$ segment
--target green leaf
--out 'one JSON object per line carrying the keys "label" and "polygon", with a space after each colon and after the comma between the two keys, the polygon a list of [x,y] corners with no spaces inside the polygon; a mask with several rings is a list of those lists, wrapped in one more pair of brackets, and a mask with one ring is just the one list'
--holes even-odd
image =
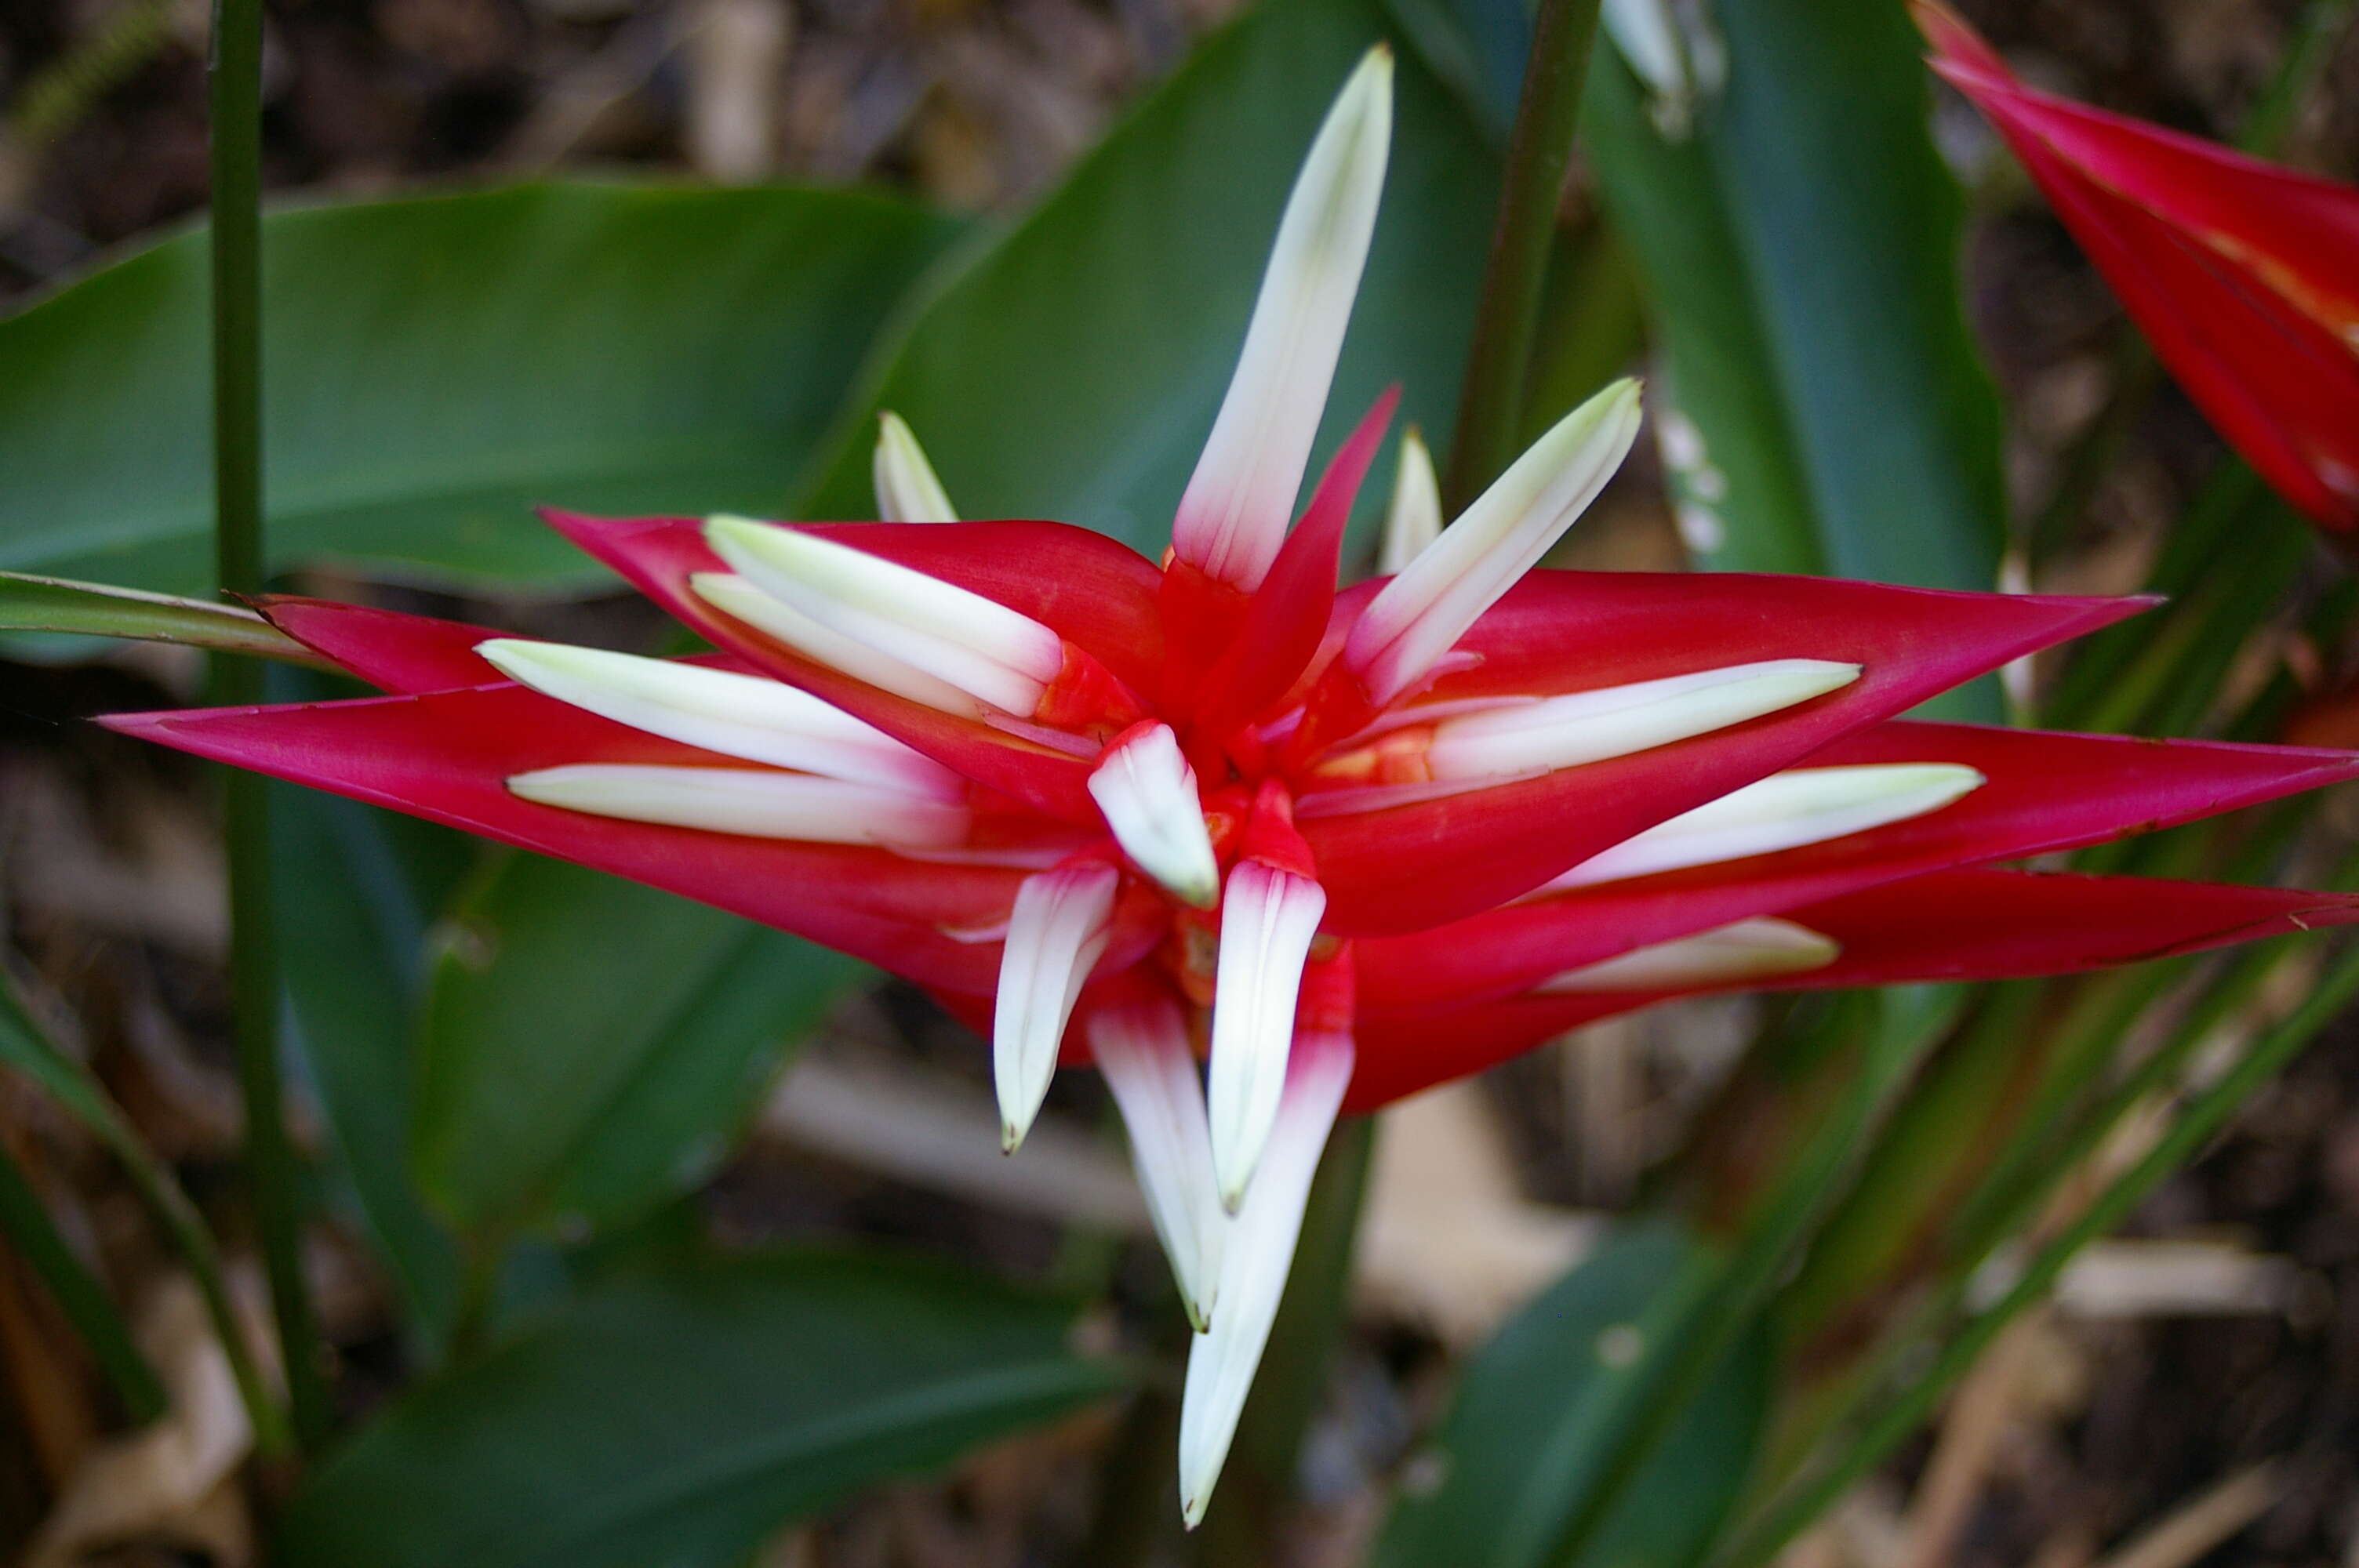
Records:
{"label": "green leaf", "polygon": [[[1600,1435],[1589,1422],[1593,1391],[1639,1359],[1658,1303],[1675,1296],[1698,1268],[1698,1246],[1672,1225],[1657,1222],[1625,1229],[1516,1315],[1471,1362],[1431,1451],[1440,1483],[1397,1502],[1378,1545],[1376,1568],[1420,1568],[1442,1562],[1472,1568],[1540,1568],[1577,1501],[1571,1484],[1593,1470],[1597,1456],[1584,1452]],[[1583,1568],[1676,1568],[1706,1545],[1742,1487],[1768,1404],[1770,1364],[1767,1338],[1756,1330],[1742,1338],[1634,1481],[1577,1562]]]}
{"label": "green leaf", "polygon": [[[723,189],[550,182],[481,192],[284,210],[266,221],[265,383],[267,497],[274,568],[331,559],[405,576],[563,585],[598,580],[596,568],[527,515],[534,503],[608,511],[775,510],[840,401],[880,321],[953,231],[946,220],[871,194],[780,188]],[[0,324],[0,567],[186,593],[211,580],[204,237],[189,233],[132,255]]]}
{"label": "green leaf", "polygon": [[153,1217],[168,1234],[195,1280],[208,1316],[230,1362],[234,1382],[264,1453],[278,1450],[286,1442],[285,1415],[272,1399],[229,1303],[217,1244],[168,1166],[150,1150],[86,1065],[63,1051],[31,1014],[0,964],[0,1065],[22,1074],[93,1135],[117,1160]]}
{"label": "green leaf", "polygon": [[483,1360],[409,1393],[318,1470],[284,1514],[279,1560],[294,1568],[721,1568],[739,1562],[771,1530],[865,1485],[939,1466],[971,1447],[1062,1414],[1117,1387],[1117,1370],[1064,1349],[1071,1310],[969,1274],[874,1258],[794,1253],[702,1259],[620,1277],[592,1289]]}
{"label": "green leaf", "polygon": [[1639,261],[1661,341],[1661,393],[1693,424],[1701,449],[1670,475],[1682,504],[1713,517],[1723,542],[1707,553],[1714,568],[1799,571],[1945,588],[1988,589],[1995,584],[2005,516],[2001,407],[1966,333],[1958,285],[1961,197],[1930,141],[1928,77],[1905,8],[1823,0],[1735,0],[1714,10],[1730,48],[1730,80],[1690,140],[1668,140],[1651,122],[1644,92],[1614,49],[1595,50],[1585,105],[1587,146],[1613,221]]}
{"label": "green leaf", "polygon": [[10,1250],[27,1264],[75,1329],[134,1422],[143,1423],[162,1413],[168,1400],[165,1390],[102,1282],[85,1266],[58,1229],[43,1202],[8,1150],[0,1144],[0,1237],[5,1237]]}
{"label": "green leaf", "polygon": [[247,609],[206,600],[0,571],[0,631],[94,635],[168,643],[275,659],[326,669],[332,665]]}
{"label": "green leaf", "polygon": [[399,1293],[405,1324],[429,1351],[445,1342],[459,1307],[459,1260],[451,1238],[423,1204],[410,1176],[415,1018],[421,986],[427,922],[441,900],[434,886],[473,854],[468,842],[453,833],[317,792],[274,786],[270,814],[279,960],[290,1003],[290,1044],[300,1054],[321,1108],[334,1154],[362,1226]]}
{"label": "green leaf", "polygon": [[415,1155],[420,1184],[465,1229],[494,1233],[552,1222],[567,1234],[633,1217],[709,1167],[749,1113],[788,1044],[802,1036],[861,968],[853,960],[709,907],[567,863],[522,854],[507,858],[455,911],[434,963],[423,1011]]}
{"label": "green leaf", "polygon": [[[1322,114],[1361,54],[1389,32],[1375,0],[1266,0],[1200,47],[1170,80],[1147,98],[1027,220],[946,278],[881,360],[803,515],[866,516],[874,408],[890,407],[909,420],[962,515],[1049,516],[1106,531],[1153,556],[1168,544],[1170,517],[1233,371],[1285,196]],[[1497,185],[1496,161],[1458,103],[1416,59],[1403,59],[1397,81],[1397,121],[1384,207],[1323,430],[1332,445],[1388,383],[1403,383],[1402,418],[1448,429]]]}

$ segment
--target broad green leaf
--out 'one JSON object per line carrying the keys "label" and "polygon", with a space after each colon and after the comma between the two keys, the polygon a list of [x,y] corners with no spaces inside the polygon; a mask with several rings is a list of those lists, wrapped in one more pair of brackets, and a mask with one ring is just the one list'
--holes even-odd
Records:
{"label": "broad green leaf", "polygon": [[787,1045],[804,1034],[861,968],[844,957],[684,899],[553,860],[508,857],[455,910],[436,957],[423,1011],[415,1152],[419,1184],[462,1227],[495,1232],[550,1223],[568,1235],[634,1217],[710,1166],[745,1119]]}
{"label": "broad green leaf", "polygon": [[422,985],[426,929],[440,899],[429,874],[462,863],[470,849],[456,834],[314,791],[279,785],[272,790],[271,822],[279,964],[290,1003],[290,1044],[300,1055],[322,1112],[332,1150],[362,1226],[399,1293],[405,1324],[429,1350],[441,1344],[452,1324],[459,1298],[459,1260],[451,1236],[424,1206],[410,1173],[416,1009]]}
{"label": "broad green leaf", "polygon": [[0,571],[0,633],[33,633],[94,635],[160,642],[247,654],[329,669],[330,664],[247,609],[200,600]]}
{"label": "broad green leaf", "polygon": [[[945,220],[875,195],[783,188],[714,189],[571,182],[280,211],[266,220],[265,385],[267,494],[274,567],[332,559],[397,575],[561,585],[599,580],[597,569],[533,521],[532,503],[614,511],[775,510],[840,401],[879,323],[953,231]],[[0,567],[186,593],[210,581],[205,253],[202,234],[182,234],[114,265],[0,323]]]}
{"label": "broad green leaf", "polygon": [[[1651,1312],[1695,1268],[1695,1244],[1669,1224],[1652,1223],[1622,1231],[1516,1316],[1471,1362],[1429,1457],[1437,1479],[1428,1490],[1408,1490],[1394,1509],[1375,1559],[1377,1568],[1420,1568],[1443,1562],[1466,1568],[1541,1568],[1576,1501],[1568,1483],[1594,1470],[1588,1398],[1598,1385],[1623,1373],[1646,1354]],[[1767,1339],[1757,1332],[1745,1335],[1647,1465],[1578,1561],[1581,1568],[1676,1568],[1705,1545],[1743,1487],[1770,1393]]]}
{"label": "broad green leaf", "polygon": [[[875,407],[891,408],[908,418],[962,515],[1050,516],[1105,531],[1154,556],[1168,543],[1170,517],[1233,371],[1284,199],[1321,114],[1362,53],[1390,33],[1375,0],[1266,0],[1209,40],[1122,123],[1027,220],[945,278],[881,360],[803,515],[866,516]],[[1402,59],[1386,198],[1328,412],[1322,452],[1390,382],[1403,383],[1402,418],[1447,430],[1488,236],[1496,163],[1460,103],[1413,58]]]}
{"label": "broad green leaf", "polygon": [[277,1562],[301,1568],[728,1568],[776,1527],[862,1487],[940,1465],[971,1447],[1060,1415],[1117,1387],[1116,1369],[1065,1349],[1071,1310],[975,1276],[875,1258],[792,1253],[701,1259],[627,1274],[593,1288],[480,1361],[410,1392],[320,1467],[284,1514]]}
{"label": "broad green leaf", "polygon": [[2001,408],[1967,334],[1958,289],[1961,198],[1929,138],[1929,80],[1905,8],[1822,0],[1732,0],[1713,9],[1729,48],[1729,81],[1688,140],[1668,139],[1653,124],[1643,90],[1614,48],[1595,50],[1584,107],[1585,142],[1612,219],[1639,261],[1662,343],[1660,397],[1690,423],[1694,438],[1668,443],[1671,481],[1712,567],[1824,572],[1850,578],[1960,589],[1993,587],[2004,526]]}

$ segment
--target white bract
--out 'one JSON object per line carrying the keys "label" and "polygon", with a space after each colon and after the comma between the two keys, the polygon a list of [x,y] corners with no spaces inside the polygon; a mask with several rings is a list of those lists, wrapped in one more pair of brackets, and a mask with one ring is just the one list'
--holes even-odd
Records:
{"label": "white bract", "polygon": [[801,530],[718,515],[705,524],[706,542],[730,567],[771,596],[844,638],[869,647],[1006,712],[1027,718],[1065,664],[1063,643],[1055,632],[990,599],[859,549]]}
{"label": "white bract", "polygon": [[476,652],[511,678],[542,694],[643,732],[749,761],[948,800],[962,799],[966,786],[960,775],[819,698],[777,680],[686,663],[521,639],[491,639],[476,645]]}
{"label": "white bract", "polygon": [[1248,591],[1259,587],[1281,546],[1328,394],[1372,236],[1388,155],[1394,68],[1390,51],[1380,46],[1366,56],[1330,111],[1293,188],[1266,266],[1241,356],[1216,421],[1174,517],[1173,546],[1177,557],[1221,581]]}
{"label": "white bract", "polygon": [[1976,769],[1953,763],[1890,763],[1799,769],[1771,775],[1651,827],[1571,869],[1544,886],[1543,892],[1562,891],[1818,844],[1930,814],[1959,800],[1986,781]]}
{"label": "white bract", "polygon": [[1384,704],[1417,685],[1486,610],[1534,566],[1593,499],[1628,452],[1640,427],[1638,384],[1624,379],[1601,391],[1538,439],[1462,514],[1381,589],[1353,626],[1344,644],[1343,663],[1358,676],[1372,700]]}
{"label": "white bract", "polygon": [[1140,730],[1106,752],[1087,784],[1119,846],[1138,867],[1174,896],[1199,908],[1212,908],[1219,895],[1219,872],[1203,814],[1195,774],[1182,755],[1176,735],[1168,725],[1158,723]]}
{"label": "white bract", "polygon": [[871,467],[880,520],[910,523],[954,522],[959,519],[945,490],[907,423],[897,415],[888,410],[881,412],[879,435]]}
{"label": "white bract", "polygon": [[1403,434],[1394,484],[1386,516],[1377,565],[1379,575],[1397,575],[1438,538],[1444,525],[1434,460],[1419,432],[1413,426]]}
{"label": "white bract", "polygon": [[1219,1304],[1208,1330],[1191,1346],[1184,1386],[1179,1448],[1180,1487],[1183,1516],[1190,1529],[1201,1521],[1223,1464],[1286,1284],[1313,1174],[1350,1079],[1354,1054],[1348,1035],[1306,1034],[1294,1054],[1259,1174],[1231,1227],[1219,1268]]}
{"label": "white bract", "polygon": [[1756,917],[1683,937],[1640,947],[1602,961],[1560,973],[1535,989],[1545,993],[1610,993],[1680,989],[1754,981],[1824,968],[1840,957],[1840,945],[1821,934],[1779,918]]}
{"label": "white bract", "polygon": [[1101,863],[1057,869],[1026,878],[1014,899],[997,984],[993,1031],[995,1083],[1002,1120],[1003,1150],[1013,1152],[1030,1128],[1053,1076],[1060,1045],[1081,988],[1104,949],[1120,875],[1114,867]]}
{"label": "white bract", "polygon": [[1469,782],[1544,772],[1627,755],[1748,721],[1832,692],[1858,679],[1863,668],[1858,665],[1810,659],[1765,661],[1507,705],[1443,719],[1436,728],[1425,759],[1434,779]]}
{"label": "white bract", "polygon": [[1208,1094],[1213,1161],[1223,1202],[1233,1214],[1243,1202],[1269,1136],[1286,1077],[1303,968],[1328,898],[1317,881],[1247,859],[1230,871],[1222,905],[1210,1055]]}
{"label": "white bract", "polygon": [[1202,1334],[1213,1317],[1225,1234],[1232,1223],[1215,1191],[1203,1087],[1184,1018],[1174,1000],[1160,999],[1099,1010],[1088,1022],[1091,1049],[1124,1120],[1143,1195],[1193,1328]]}
{"label": "white bract", "polygon": [[881,793],[872,786],[807,774],[756,768],[583,763],[527,772],[506,779],[507,789],[523,799],[587,814],[752,837],[927,849],[951,847],[962,842],[970,823],[965,806],[919,796]]}
{"label": "white bract", "polygon": [[984,706],[962,689],[820,622],[791,604],[766,591],[753,580],[735,573],[693,573],[689,585],[697,597],[729,617],[737,620],[820,664],[939,711],[973,715],[985,711]]}

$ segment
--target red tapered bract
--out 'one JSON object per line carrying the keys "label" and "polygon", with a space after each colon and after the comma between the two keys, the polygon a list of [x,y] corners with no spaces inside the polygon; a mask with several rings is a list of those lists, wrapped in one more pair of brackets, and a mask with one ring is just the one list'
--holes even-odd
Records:
{"label": "red tapered bract", "polygon": [[1940,6],[1919,0],[1914,10],[1937,51],[1935,70],[1973,102],[1997,127],[2186,391],[2230,441],[2297,509],[2338,534],[2359,528],[2359,190],[2288,170],[2163,128],[2082,106],[2024,87],[1965,23]]}

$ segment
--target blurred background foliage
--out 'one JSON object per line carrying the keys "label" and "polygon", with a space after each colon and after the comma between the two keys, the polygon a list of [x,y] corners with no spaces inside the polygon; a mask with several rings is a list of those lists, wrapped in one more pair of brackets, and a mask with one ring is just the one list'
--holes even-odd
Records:
{"label": "blurred background foliage", "polygon": [[[912,993],[809,946],[650,891],[301,791],[274,790],[278,932],[313,1281],[339,1435],[300,1468],[282,1454],[230,1076],[221,868],[201,773],[77,720],[193,697],[199,646],[257,637],[233,617],[157,604],[139,645],[93,642],[119,613],[6,585],[0,709],[0,888],[8,948],[0,1027],[0,1545],[27,1561],[330,1564],[1453,1563],[1560,1565],[2348,1563],[2359,1541],[2359,959],[2302,941],[2057,982],[1684,1006],[1605,1025],[1386,1115],[1373,1169],[1333,1168],[1223,1506],[1183,1544],[1169,1496],[1175,1314],[1099,1089],[1067,1075],[1020,1161],[998,1158],[980,1048]],[[875,408],[908,416],[963,510],[1075,520],[1153,551],[1226,379],[1277,211],[1329,90],[1375,37],[1399,48],[1401,113],[1386,210],[1333,404],[1341,422],[1397,379],[1409,420],[1450,430],[1529,26],[1512,0],[282,0],[266,35],[266,401],[272,565],[288,586],[621,647],[656,648],[663,628],[529,519],[527,506],[860,516]],[[1684,84],[1594,51],[1523,404],[1536,429],[1615,373],[1647,370],[1653,439],[1564,548],[1563,564],[1800,570],[1940,586],[2169,592],[2167,609],[1954,698],[1954,715],[2144,733],[2354,743],[2349,580],[2158,374],[2115,305],[1976,118],[1931,89],[1903,8],[1888,0],[1723,0],[1686,5]],[[182,0],[13,0],[0,36],[0,568],[192,594],[208,582],[206,254],[183,226],[204,203],[203,14]],[[1993,0],[1965,7],[2036,82],[2347,178],[2359,168],[2359,60],[2347,5],[2282,0]],[[2349,804],[2330,795],[2082,854],[2090,869],[2352,885]],[[332,676],[277,669],[279,696],[333,695]]]}

